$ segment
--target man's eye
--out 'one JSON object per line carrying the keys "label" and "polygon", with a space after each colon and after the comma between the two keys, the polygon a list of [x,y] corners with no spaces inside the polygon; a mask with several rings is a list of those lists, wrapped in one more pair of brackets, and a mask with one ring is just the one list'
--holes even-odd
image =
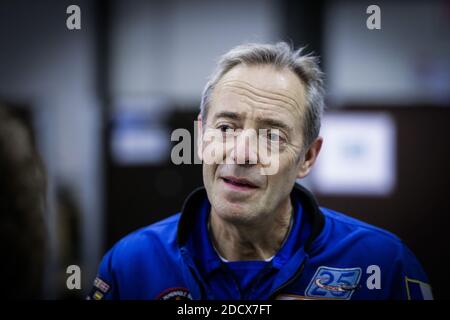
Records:
{"label": "man's eye", "polygon": [[267,133],[267,139],[273,142],[278,141],[282,140],[281,139],[280,134],[275,131],[271,130],[270,129]]}
{"label": "man's eye", "polygon": [[233,128],[231,126],[224,124],[220,125],[219,124],[218,128],[221,132],[226,133],[227,130],[232,130]]}

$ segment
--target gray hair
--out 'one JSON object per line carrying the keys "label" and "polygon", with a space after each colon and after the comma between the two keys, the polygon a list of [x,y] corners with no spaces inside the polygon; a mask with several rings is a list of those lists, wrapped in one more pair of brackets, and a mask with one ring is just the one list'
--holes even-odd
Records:
{"label": "gray hair", "polygon": [[203,123],[206,121],[208,105],[211,97],[212,91],[223,76],[234,67],[240,64],[249,65],[272,65],[280,69],[287,68],[296,74],[305,86],[306,106],[306,111],[303,130],[304,138],[304,147],[306,148],[318,137],[320,130],[322,116],[324,108],[324,85],[323,74],[318,65],[318,58],[309,54],[303,55],[304,48],[294,50],[290,45],[285,42],[280,42],[275,44],[259,44],[253,43],[240,45],[234,48],[222,56],[219,61],[215,70],[210,77],[203,91],[200,108]]}

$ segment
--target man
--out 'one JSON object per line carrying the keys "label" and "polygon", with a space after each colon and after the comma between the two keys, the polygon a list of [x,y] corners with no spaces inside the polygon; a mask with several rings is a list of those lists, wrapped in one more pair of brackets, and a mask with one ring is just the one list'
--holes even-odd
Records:
{"label": "man", "polygon": [[[311,193],[296,183],[310,172],[321,148],[322,139],[319,135],[324,96],[322,74],[314,57],[302,55],[302,50],[294,51],[284,42],[275,45],[253,44],[238,46],[223,56],[204,90],[199,118],[199,155],[203,161],[203,178],[205,187],[194,191],[187,199],[180,213],[129,235],[116,244],[105,256],[89,298],[96,299],[395,299],[431,299],[431,291],[425,274],[414,256],[397,237],[385,231],[325,208],[319,208]],[[267,142],[256,145],[243,137],[265,129]],[[263,162],[263,151],[267,148],[272,152]],[[274,163],[276,172],[266,172]],[[215,153],[205,153],[212,145]]]}

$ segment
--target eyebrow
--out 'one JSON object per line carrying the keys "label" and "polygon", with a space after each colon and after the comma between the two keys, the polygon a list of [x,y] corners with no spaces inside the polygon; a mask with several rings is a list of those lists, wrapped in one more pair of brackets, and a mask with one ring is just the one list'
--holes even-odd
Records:
{"label": "eyebrow", "polygon": [[214,118],[215,120],[219,118],[226,118],[234,120],[238,120],[241,119],[241,115],[237,113],[228,111],[223,111],[214,115]]}
{"label": "eyebrow", "polygon": [[257,121],[262,124],[269,127],[274,127],[282,129],[288,132],[292,131],[291,130],[290,127],[283,122],[275,119],[269,118],[258,118]]}
{"label": "eyebrow", "polygon": [[[257,122],[265,126],[270,127],[274,127],[282,129],[288,132],[292,131],[291,130],[290,127],[283,122],[279,120],[270,118],[257,118]],[[241,119],[241,115],[239,113],[227,111],[222,111],[213,116],[215,120],[219,118],[226,118],[234,120],[239,120]]]}

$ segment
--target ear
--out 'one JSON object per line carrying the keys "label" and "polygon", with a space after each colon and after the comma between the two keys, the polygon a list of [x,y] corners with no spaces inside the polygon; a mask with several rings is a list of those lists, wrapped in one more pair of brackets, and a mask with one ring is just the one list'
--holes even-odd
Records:
{"label": "ear", "polygon": [[303,161],[300,166],[300,167],[297,178],[300,179],[304,178],[308,175],[316,160],[322,147],[323,139],[322,137],[318,137],[309,147],[305,154]]}
{"label": "ear", "polygon": [[197,118],[197,139],[196,144],[197,142],[197,155],[201,162],[203,159],[202,157],[203,153],[203,149],[202,151],[203,145],[203,131],[202,118],[201,113],[200,113]]}

